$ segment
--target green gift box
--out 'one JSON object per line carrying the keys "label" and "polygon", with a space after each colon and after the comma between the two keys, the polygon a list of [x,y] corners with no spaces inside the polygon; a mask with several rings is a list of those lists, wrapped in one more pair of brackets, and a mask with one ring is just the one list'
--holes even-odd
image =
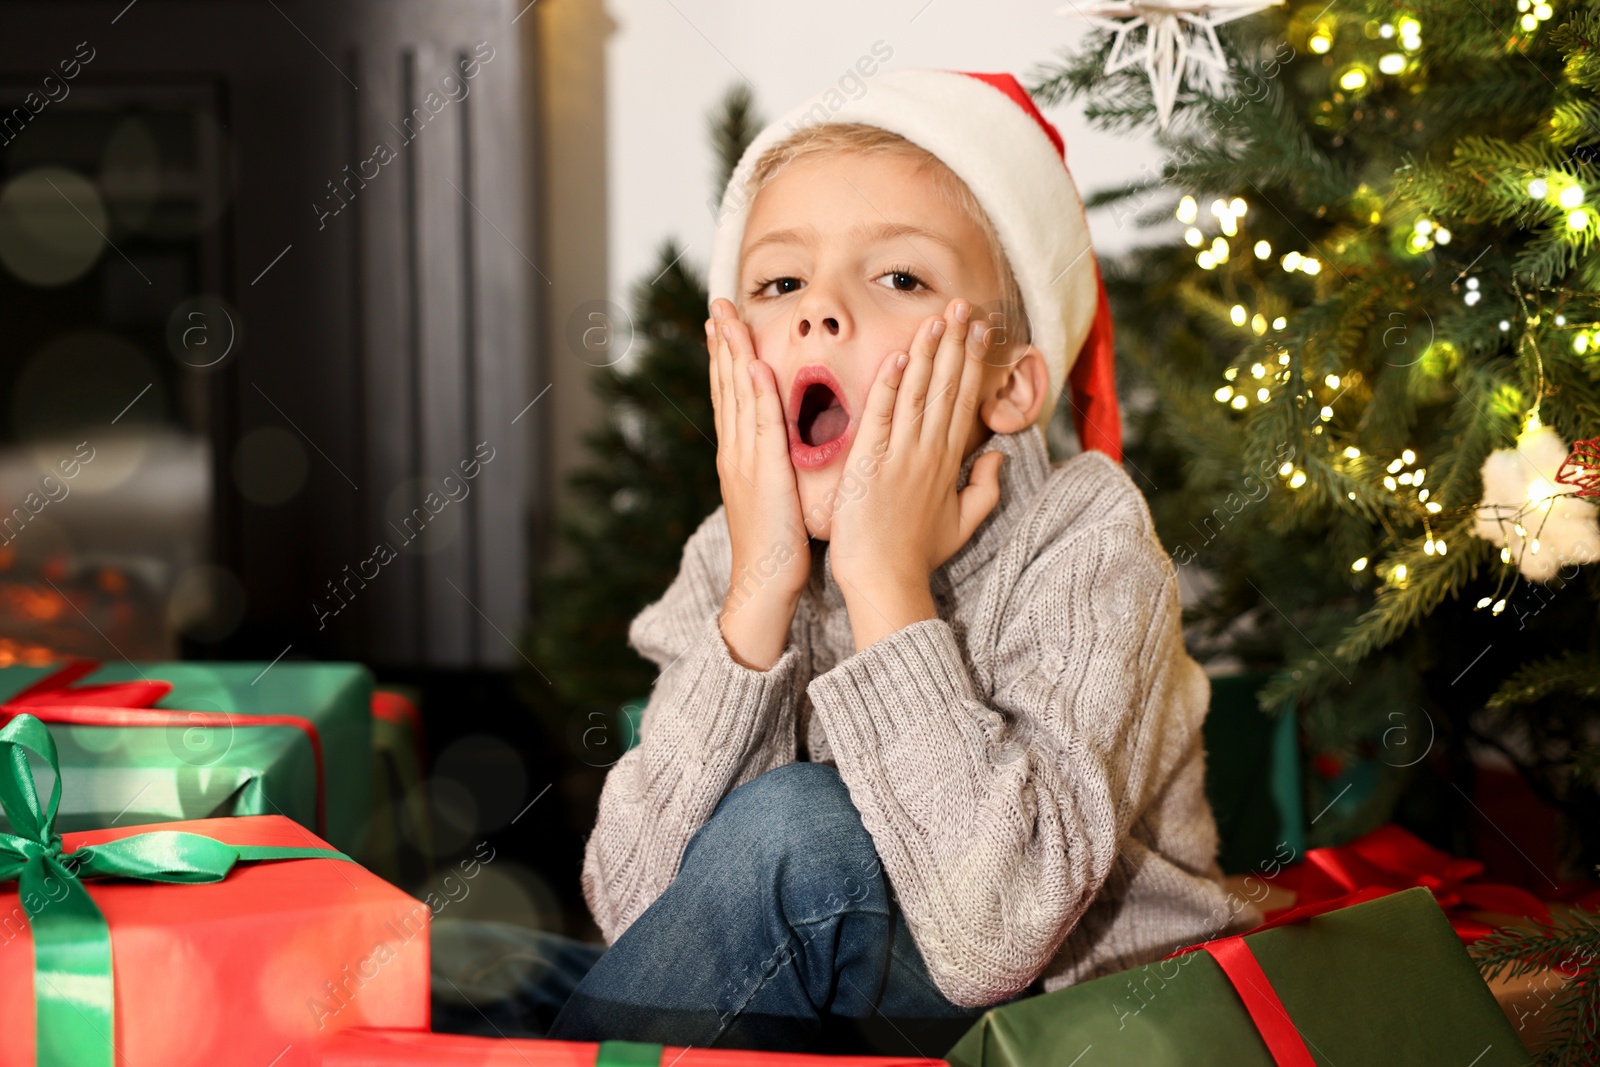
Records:
{"label": "green gift box", "polygon": [[[1154,1067],[1274,1067],[1283,1063],[1328,1067],[1383,1063],[1505,1067],[1532,1062],[1430,890],[1414,888],[1225,941],[1247,947],[1247,960],[1225,972],[1211,952],[1198,950],[988,1011],[944,1057],[954,1067],[1065,1067],[1077,1063],[1126,1063]],[[1296,1036],[1305,1048],[1296,1058],[1283,1050]],[[1268,1030],[1275,1030],[1276,1052],[1267,1045]]]}
{"label": "green gift box", "polygon": [[[358,853],[367,833],[372,797],[372,675],[356,663],[256,662],[125,662],[98,666],[49,697],[62,706],[14,705],[48,721],[59,753],[63,801],[56,825],[62,832],[128,825],[246,815],[283,815],[312,830],[342,852]],[[105,706],[106,696],[91,697],[92,687],[131,682],[171,683],[171,691],[150,705]],[[0,668],[0,705],[62,669],[56,666]],[[72,706],[72,693],[85,692],[87,707]],[[88,724],[82,719],[119,720],[117,725]]]}

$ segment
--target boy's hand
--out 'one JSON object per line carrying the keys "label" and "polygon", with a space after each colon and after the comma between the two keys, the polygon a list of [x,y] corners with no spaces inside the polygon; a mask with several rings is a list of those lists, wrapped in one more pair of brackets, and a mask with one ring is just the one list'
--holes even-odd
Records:
{"label": "boy's hand", "polygon": [[718,298],[706,325],[711,390],[718,437],[717,468],[733,547],[729,592],[721,616],[723,637],[735,659],[754,669],[766,669],[782,655],[795,607],[809,577],[811,558],[778,390],[772,369],[756,357],[751,336],[730,301]]}
{"label": "boy's hand", "polygon": [[984,322],[969,330],[970,302],[957,298],[947,307],[945,316],[925,321],[914,337],[904,369],[897,367],[900,352],[891,353],[883,362],[869,394],[832,516],[830,564],[843,592],[863,599],[861,624],[854,605],[850,611],[859,649],[872,641],[862,641],[862,626],[883,636],[908,623],[905,614],[931,611],[930,575],[966,542],[999,501],[998,472],[1003,453],[985,454],[972,465],[967,486],[958,494],[955,486],[976,412],[990,339]]}

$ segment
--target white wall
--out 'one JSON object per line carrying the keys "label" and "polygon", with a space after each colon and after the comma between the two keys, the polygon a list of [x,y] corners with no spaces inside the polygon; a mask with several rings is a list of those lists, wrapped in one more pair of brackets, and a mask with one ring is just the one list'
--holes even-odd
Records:
{"label": "white wall", "polygon": [[[703,279],[714,225],[709,201],[718,167],[708,137],[708,119],[731,83],[750,80],[761,121],[771,121],[807,96],[836,81],[881,39],[894,51],[886,68],[927,67],[1011,73],[1026,85],[1030,73],[1075,45],[1086,30],[1081,18],[1054,14],[1066,1],[887,0],[872,3],[814,0],[804,4],[740,3],[733,0],[608,0],[606,9],[617,25],[607,44],[609,286],[612,299],[626,308],[630,284],[656,274],[655,252],[664,238],[674,235]],[[1077,105],[1042,109],[1066,139],[1068,162],[1083,195],[1157,169],[1160,157],[1151,139],[1109,136],[1089,129]],[[1110,211],[1089,215],[1096,250],[1105,255],[1146,239],[1126,219],[1120,228]]]}

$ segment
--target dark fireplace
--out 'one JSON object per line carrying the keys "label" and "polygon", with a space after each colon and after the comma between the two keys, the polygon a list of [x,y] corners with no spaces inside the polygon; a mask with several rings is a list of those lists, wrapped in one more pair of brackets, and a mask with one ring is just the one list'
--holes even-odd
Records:
{"label": "dark fireplace", "polygon": [[521,662],[513,643],[526,608],[529,560],[544,522],[543,409],[532,402],[546,382],[533,354],[541,288],[532,215],[534,118],[516,6],[497,2],[120,3],[0,3],[0,322],[0,663],[37,663],[66,654],[106,658],[352,658],[404,668],[497,669]]}

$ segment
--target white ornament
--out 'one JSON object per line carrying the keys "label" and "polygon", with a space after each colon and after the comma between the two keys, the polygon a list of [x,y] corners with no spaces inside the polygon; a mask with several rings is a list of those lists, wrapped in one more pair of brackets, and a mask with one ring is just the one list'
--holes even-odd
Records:
{"label": "white ornament", "polygon": [[[1102,0],[1080,6],[1073,3],[1057,10],[1058,14],[1075,13],[1115,35],[1104,73],[1113,74],[1142,61],[1151,84],[1161,128],[1166,129],[1181,85],[1192,74],[1215,95],[1227,88],[1228,64],[1214,27],[1273,6],[1281,6],[1286,0]],[[1128,47],[1129,33],[1141,27],[1146,30],[1142,47]]]}
{"label": "white ornament", "polygon": [[1474,533],[1502,548],[1528,579],[1545,583],[1567,564],[1600,561],[1600,508],[1578,497],[1574,488],[1556,482],[1556,475],[1570,451],[1553,428],[1542,425],[1522,433],[1515,448],[1492,451],[1482,467],[1483,501],[1477,508]]}

